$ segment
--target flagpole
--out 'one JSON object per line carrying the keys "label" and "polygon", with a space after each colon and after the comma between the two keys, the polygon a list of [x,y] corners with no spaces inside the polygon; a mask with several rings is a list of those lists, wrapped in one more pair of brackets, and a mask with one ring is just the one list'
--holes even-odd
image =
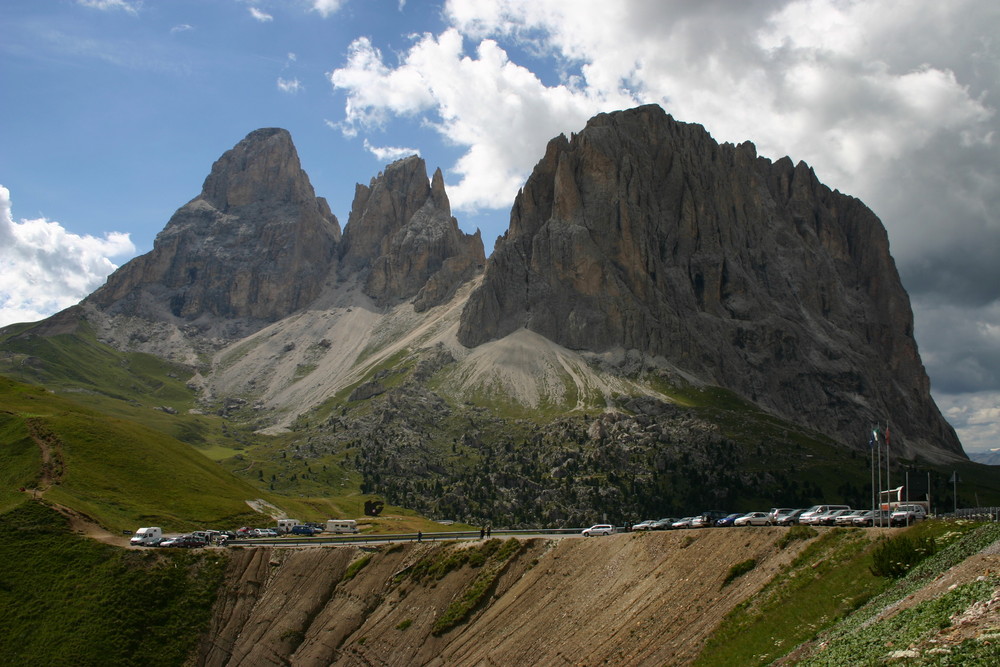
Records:
{"label": "flagpole", "polygon": [[[888,424],[887,421],[887,431],[885,439],[886,441],[886,487],[887,491],[891,489],[890,475],[889,454]],[[887,504],[892,502],[887,494]],[[892,508],[891,504],[886,508],[891,512]]]}
{"label": "flagpole", "polygon": [[[875,484],[875,460],[876,456],[875,451],[875,444],[872,439],[871,433],[869,436],[869,452],[871,464],[872,510],[874,511],[878,508],[876,503],[877,497],[877,490]],[[873,516],[873,521],[872,525],[875,527],[878,515],[876,512]]]}
{"label": "flagpole", "polygon": [[878,487],[877,491],[878,509],[881,509],[881,495],[882,477],[881,454],[881,445],[878,440],[877,435],[877,426],[873,431],[873,435],[874,443],[877,454],[878,462],[877,468],[878,472]]}

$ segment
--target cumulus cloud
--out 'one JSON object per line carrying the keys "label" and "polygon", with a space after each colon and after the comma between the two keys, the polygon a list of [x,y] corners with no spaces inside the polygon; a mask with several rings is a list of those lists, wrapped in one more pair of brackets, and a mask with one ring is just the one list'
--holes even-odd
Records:
{"label": "cumulus cloud", "polygon": [[109,258],[128,257],[137,252],[127,233],[111,232],[100,238],[87,235],[81,236],[66,231],[59,223],[43,219],[15,221],[12,216],[10,194],[7,188],[0,186],[0,326],[18,322],[38,320],[78,302],[102,284],[117,267]]}
{"label": "cumulus cloud", "polygon": [[390,116],[427,115],[426,122],[451,143],[468,148],[451,170],[461,178],[457,184],[449,186],[449,197],[457,210],[507,207],[547,141],[570,127],[579,128],[600,104],[627,102],[619,95],[593,100],[588,92],[567,85],[545,86],[533,72],[512,62],[505,51],[494,40],[482,40],[471,57],[464,53],[462,34],[451,28],[439,36],[421,35],[398,64],[390,64],[368,38],[358,38],[350,47],[347,64],[328,75],[334,87],[346,91],[347,101],[342,129],[347,136],[381,127]]}
{"label": "cumulus cloud", "polygon": [[298,78],[286,79],[279,77],[277,80],[277,88],[283,92],[293,94],[297,93],[304,89],[304,88]]}
{"label": "cumulus cloud", "polygon": [[373,155],[380,161],[386,163],[390,162],[413,155],[419,155],[420,151],[414,148],[383,146],[374,146],[365,138],[364,143],[365,149]]}
{"label": "cumulus cloud", "polygon": [[1000,441],[1000,391],[985,391],[968,394],[956,395],[935,395],[936,401],[946,418],[955,428],[966,451],[996,451],[996,446]]}
{"label": "cumulus cloud", "polygon": [[249,10],[252,17],[259,22],[269,22],[273,21],[273,16],[261,10],[256,7],[250,7]]}

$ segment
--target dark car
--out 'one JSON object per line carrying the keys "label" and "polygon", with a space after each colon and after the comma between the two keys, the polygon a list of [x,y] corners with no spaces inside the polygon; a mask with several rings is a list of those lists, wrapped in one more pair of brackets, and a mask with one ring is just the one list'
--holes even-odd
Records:
{"label": "dark car", "polygon": [[715,526],[718,527],[733,527],[735,519],[744,516],[740,513],[733,513],[716,521]]}
{"label": "dark car", "polygon": [[799,517],[807,511],[804,509],[795,509],[789,513],[779,516],[776,522],[778,526],[790,526],[799,524]]}

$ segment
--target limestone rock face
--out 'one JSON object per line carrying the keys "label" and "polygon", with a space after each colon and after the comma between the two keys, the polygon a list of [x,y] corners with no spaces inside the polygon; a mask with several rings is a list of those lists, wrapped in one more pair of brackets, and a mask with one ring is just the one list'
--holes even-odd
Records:
{"label": "limestone rock face", "polygon": [[655,105],[593,117],[581,134],[553,139],[514,203],[510,226],[487,264],[482,285],[470,297],[462,316],[459,340],[470,348],[525,327],[571,349],[599,352],[625,348],[660,357],[702,381],[730,389],[774,413],[861,447],[873,422],[890,420],[895,445],[907,452],[963,454],[956,435],[935,407],[913,335],[912,310],[892,259],[884,226],[861,201],[825,187],[806,164],[758,157],[752,143],[718,145],[701,126],[676,122]]}
{"label": "limestone rock face", "polygon": [[215,162],[200,195],[179,209],[156,238],[152,251],[125,264],[86,300],[107,312],[163,320],[196,321],[217,318],[263,323],[275,321],[309,304],[317,296],[334,264],[341,227],[324,199],[317,197],[301,165],[288,131],[273,128],[254,131]]}
{"label": "limestone rock face", "polygon": [[440,169],[435,172],[432,181],[428,180],[424,161],[415,155],[391,164],[367,186],[357,185],[354,202],[341,247],[341,277],[357,273],[363,281],[365,293],[378,303],[388,306],[413,297],[415,310],[423,311],[450,298],[459,286],[482,269],[485,257],[480,234],[468,235],[461,231],[451,213]]}

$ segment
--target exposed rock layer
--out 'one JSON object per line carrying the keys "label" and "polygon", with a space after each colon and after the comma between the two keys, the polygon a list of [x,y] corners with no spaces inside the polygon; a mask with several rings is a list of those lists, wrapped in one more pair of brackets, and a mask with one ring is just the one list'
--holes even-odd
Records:
{"label": "exposed rock layer", "polygon": [[845,443],[864,446],[870,425],[889,420],[898,445],[908,454],[962,453],[957,437],[935,407],[913,335],[912,311],[889,251],[887,235],[879,219],[860,201],[823,186],[806,164],[758,157],[752,143],[718,145],[701,126],[676,122],[655,105],[595,117],[579,135],[553,139],[513,206],[510,228],[489,260],[481,288],[472,294],[464,312],[458,339],[472,347],[525,327],[574,350],[634,349],[663,358],[707,383],[725,387],[790,420],[839,437]]}

